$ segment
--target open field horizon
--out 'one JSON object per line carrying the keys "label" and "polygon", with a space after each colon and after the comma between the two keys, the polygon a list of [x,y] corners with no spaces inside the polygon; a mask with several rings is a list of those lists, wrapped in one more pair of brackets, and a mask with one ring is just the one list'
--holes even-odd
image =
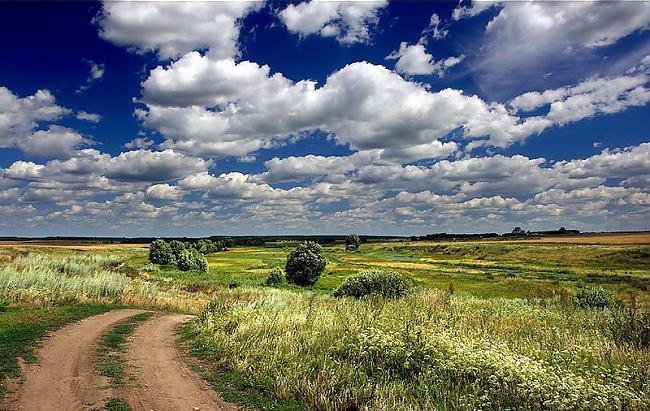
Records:
{"label": "open field horizon", "polygon": [[0,249],[0,411],[650,411],[650,10],[650,0],[483,1],[479,0],[87,0],[0,1]]}

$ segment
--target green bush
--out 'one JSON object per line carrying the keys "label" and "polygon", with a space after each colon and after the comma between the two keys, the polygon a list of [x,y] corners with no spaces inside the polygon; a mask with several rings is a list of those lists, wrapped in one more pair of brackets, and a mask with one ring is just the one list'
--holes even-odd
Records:
{"label": "green bush", "polygon": [[208,266],[207,259],[197,251],[193,249],[185,249],[180,252],[179,258],[178,256],[177,261],[177,265],[180,270],[184,271],[188,271],[192,270],[197,271],[208,272]]}
{"label": "green bush", "polygon": [[384,271],[375,269],[360,272],[349,277],[338,287],[332,292],[335,297],[351,296],[349,297],[359,298],[370,295],[376,295],[388,298],[398,298],[406,294],[410,286],[409,281],[398,273],[393,271]]}
{"label": "green bush", "polygon": [[163,264],[161,265],[171,264],[175,262],[175,257],[170,244],[165,241],[161,239],[158,239],[153,241],[150,245],[149,250],[149,261],[155,264]]}
{"label": "green bush", "polygon": [[612,291],[601,286],[582,287],[578,289],[573,299],[575,305],[580,308],[592,308],[601,309],[611,307],[613,306],[615,302],[614,295]]}
{"label": "green bush", "polygon": [[202,254],[208,254],[225,250],[225,244],[222,240],[216,241],[208,240],[204,239],[200,239],[194,244],[194,248]]}
{"label": "green bush", "polygon": [[359,249],[361,245],[361,241],[358,235],[354,234],[351,234],[346,237],[345,242],[346,246],[345,250],[348,252],[353,252]]}
{"label": "green bush", "polygon": [[315,242],[307,241],[300,244],[288,255],[285,269],[287,282],[303,286],[309,286],[314,284],[325,269],[326,261],[321,246]]}
{"label": "green bush", "polygon": [[280,268],[276,267],[272,269],[272,270],[265,282],[267,286],[278,286],[282,284],[286,281],[284,274]]}
{"label": "green bush", "polygon": [[175,259],[176,260],[178,260],[182,252],[182,251],[186,249],[186,245],[182,242],[178,240],[173,240],[169,242],[170,246]]}

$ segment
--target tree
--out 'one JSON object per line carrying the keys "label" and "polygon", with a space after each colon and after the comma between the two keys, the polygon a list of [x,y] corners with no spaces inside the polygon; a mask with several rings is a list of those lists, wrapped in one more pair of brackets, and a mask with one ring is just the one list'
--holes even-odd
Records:
{"label": "tree", "polygon": [[208,272],[208,266],[207,259],[197,251],[193,249],[188,248],[181,251],[177,260],[177,265],[180,270],[185,271],[195,270],[197,271]]}
{"label": "tree", "polygon": [[361,240],[358,235],[354,234],[351,234],[346,237],[345,241],[346,245],[346,251],[351,252],[358,250],[361,245]]}
{"label": "tree", "polygon": [[182,251],[186,249],[186,247],[184,243],[178,240],[172,240],[169,244],[176,260],[178,261]]}
{"label": "tree", "polygon": [[155,264],[159,264],[163,265],[175,263],[175,257],[170,244],[165,241],[161,239],[156,239],[150,244],[149,251],[149,261]]}
{"label": "tree", "polygon": [[314,284],[325,269],[326,261],[321,246],[315,242],[307,241],[300,244],[288,255],[285,269],[287,282],[303,286],[309,286]]}

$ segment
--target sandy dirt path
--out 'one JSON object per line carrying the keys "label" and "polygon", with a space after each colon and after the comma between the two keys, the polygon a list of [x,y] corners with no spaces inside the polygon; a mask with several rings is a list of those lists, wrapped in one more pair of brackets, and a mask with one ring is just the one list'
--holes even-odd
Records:
{"label": "sandy dirt path", "polygon": [[85,319],[54,332],[37,352],[39,363],[24,366],[22,378],[15,386],[15,392],[9,393],[0,407],[1,410],[28,410],[32,411],[67,410],[87,410],[98,407],[110,393],[110,387],[106,378],[98,376],[95,370],[96,342],[119,322],[131,316],[145,312],[141,310],[123,309],[110,312]]}
{"label": "sandy dirt path", "polygon": [[19,380],[13,382],[11,391],[0,405],[0,410],[61,411],[102,410],[107,398],[116,397],[126,400],[134,411],[191,411],[202,410],[231,411],[239,409],[236,405],[227,403],[187,365],[187,360],[177,347],[176,328],[193,317],[184,315],[160,313],[139,325],[127,345],[128,352],[123,355],[127,361],[124,387],[112,387],[108,378],[97,375],[96,368],[97,345],[101,338],[120,322],[132,316],[146,311],[131,309],[122,309],[95,316],[67,326],[55,332],[45,340],[37,353],[39,363],[23,366],[23,374]]}
{"label": "sandy dirt path", "polygon": [[126,400],[134,411],[143,411],[210,410],[225,411],[238,410],[237,406],[227,403],[187,365],[187,361],[176,345],[176,330],[179,325],[193,318],[189,316],[164,314],[148,320],[138,327],[130,343],[126,357],[128,362],[127,373],[135,377],[135,382],[130,384],[119,396]]}

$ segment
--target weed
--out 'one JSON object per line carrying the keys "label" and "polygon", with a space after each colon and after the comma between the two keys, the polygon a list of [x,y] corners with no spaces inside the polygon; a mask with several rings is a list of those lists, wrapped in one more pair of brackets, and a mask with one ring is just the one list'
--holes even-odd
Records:
{"label": "weed", "polygon": [[127,402],[122,399],[115,397],[107,398],[104,408],[105,411],[131,411],[132,409]]}

